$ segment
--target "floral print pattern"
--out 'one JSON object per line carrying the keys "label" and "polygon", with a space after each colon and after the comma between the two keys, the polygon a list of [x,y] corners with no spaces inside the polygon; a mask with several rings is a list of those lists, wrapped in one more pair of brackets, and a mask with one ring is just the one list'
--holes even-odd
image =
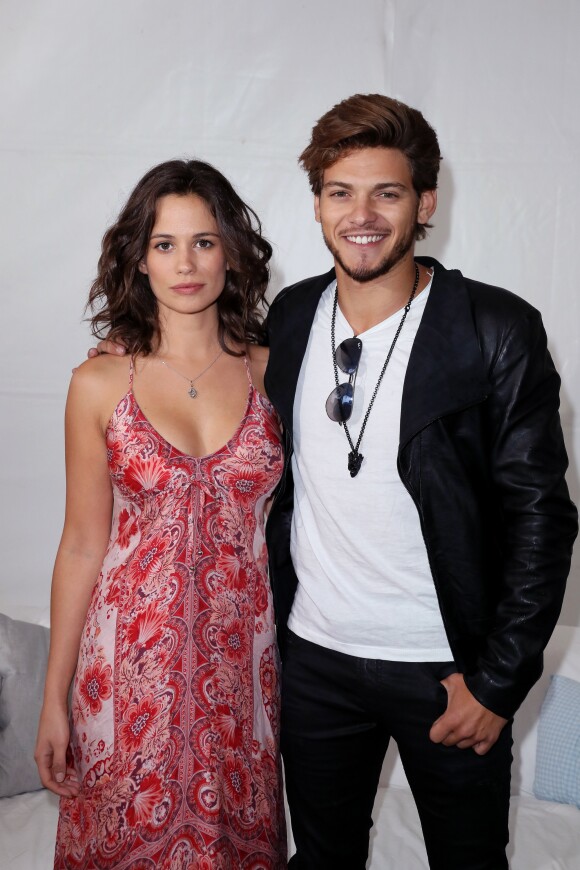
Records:
{"label": "floral print pattern", "polygon": [[144,417],[130,388],[113,413],[107,431],[107,452],[114,497],[111,539],[91,601],[82,637],[72,697],[70,758],[83,784],[78,799],[61,799],[55,868],[73,870],[279,870],[287,865],[279,751],[279,670],[264,542],[263,507],[283,471],[279,426],[270,404],[250,385],[247,411],[235,435],[220,451],[203,458],[188,457],[167,443]]}

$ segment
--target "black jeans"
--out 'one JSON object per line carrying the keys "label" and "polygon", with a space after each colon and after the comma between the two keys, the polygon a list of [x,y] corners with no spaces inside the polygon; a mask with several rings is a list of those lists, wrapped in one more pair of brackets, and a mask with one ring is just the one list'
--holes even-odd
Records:
{"label": "black jeans", "polygon": [[282,750],[293,833],[297,850],[289,865],[293,870],[364,870],[367,861],[372,809],[385,752],[391,736],[396,742],[418,809],[431,870],[505,870],[508,866],[505,850],[507,843],[511,760],[511,723],[504,728],[498,741],[486,755],[430,742],[429,727],[446,710],[447,692],[439,681],[457,669],[452,662],[403,663],[353,657],[321,647],[290,633],[282,676]]}

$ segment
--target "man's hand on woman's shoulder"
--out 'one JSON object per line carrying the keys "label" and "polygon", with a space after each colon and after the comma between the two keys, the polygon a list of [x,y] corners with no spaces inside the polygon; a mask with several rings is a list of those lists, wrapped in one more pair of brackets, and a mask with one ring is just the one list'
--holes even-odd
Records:
{"label": "man's hand on woman's shoulder", "polygon": [[122,344],[107,340],[102,340],[98,342],[97,346],[89,349],[87,355],[88,358],[92,358],[101,354],[123,355],[126,353],[126,349]]}

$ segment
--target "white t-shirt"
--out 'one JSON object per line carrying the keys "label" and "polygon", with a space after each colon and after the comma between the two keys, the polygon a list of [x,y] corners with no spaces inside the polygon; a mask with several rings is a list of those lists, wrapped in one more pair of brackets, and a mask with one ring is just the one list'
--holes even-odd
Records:
{"label": "white t-shirt", "polygon": [[[321,295],[299,377],[294,406],[294,454],[292,459],[295,493],[290,549],[299,584],[289,621],[289,628],[301,637],[331,649],[362,657],[402,661],[442,661],[452,659],[440,613],[416,507],[399,477],[396,466],[403,384],[410,353],[430,290],[430,285],[414,299],[376,397],[359,449],[365,458],[358,476],[351,478],[346,464],[350,449],[343,427],[327,418],[325,402],[335,383],[331,349],[331,320],[336,281]],[[400,311],[359,336],[364,344],[356,380],[353,412],[348,426],[355,445],[366,410],[402,315]],[[337,307],[336,345],[354,333]],[[339,368],[339,383],[349,379]]]}

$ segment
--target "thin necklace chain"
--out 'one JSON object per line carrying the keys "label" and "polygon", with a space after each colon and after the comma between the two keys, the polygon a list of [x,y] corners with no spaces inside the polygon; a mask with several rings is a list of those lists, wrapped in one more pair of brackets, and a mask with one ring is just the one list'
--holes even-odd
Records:
{"label": "thin necklace chain", "polygon": [[[407,303],[404,308],[402,316],[388,352],[364,417],[356,444],[354,444],[346,422],[340,424],[344,429],[351,451],[349,455],[348,468],[353,478],[358,473],[364,457],[358,452],[372,408],[390,359],[417,290],[420,275],[418,267],[415,263],[415,280]],[[336,352],[335,329],[338,300],[338,287],[336,287],[334,299],[331,323],[331,347],[336,387],[339,386],[338,366],[336,360]]]}
{"label": "thin necklace chain", "polygon": [[214,365],[224,352],[221,348],[216,357],[198,374],[194,378],[190,378],[183,374],[168,363],[163,358],[158,358],[160,363],[188,382],[190,384],[190,388],[187,394],[192,398],[197,398],[198,393],[194,386],[194,382],[200,378]]}

